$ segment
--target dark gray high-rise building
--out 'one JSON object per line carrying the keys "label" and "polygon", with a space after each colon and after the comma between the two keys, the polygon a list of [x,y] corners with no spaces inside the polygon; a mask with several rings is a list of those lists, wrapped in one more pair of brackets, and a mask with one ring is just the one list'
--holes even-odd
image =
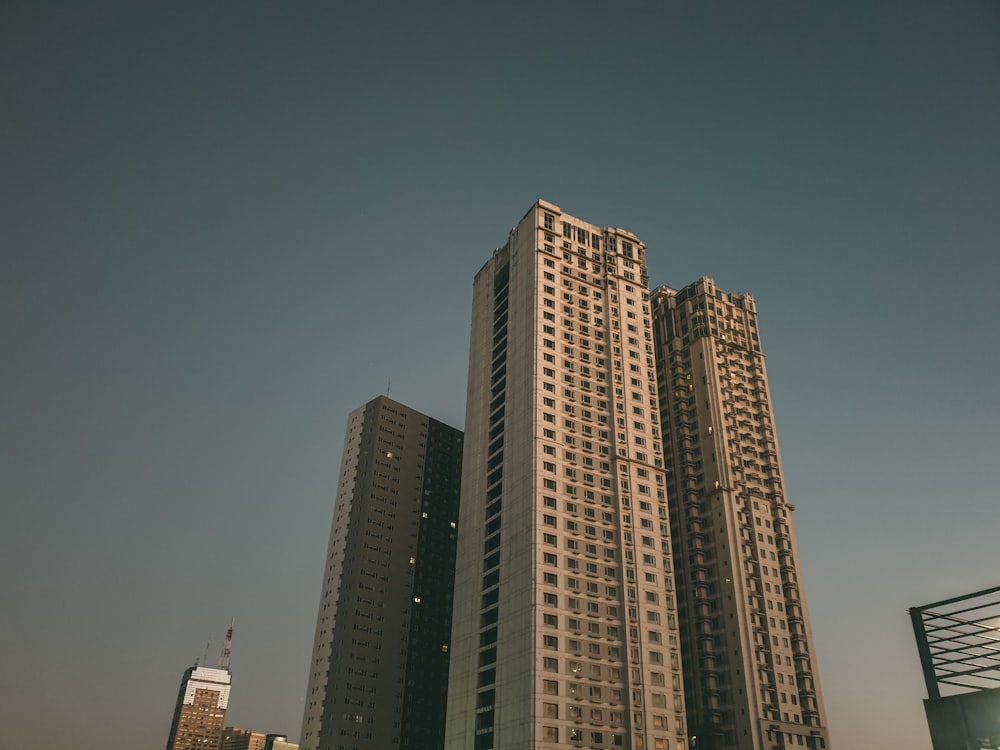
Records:
{"label": "dark gray high-rise building", "polygon": [[381,395],[349,415],[309,675],[300,746],[304,750],[387,750],[391,748],[435,749],[443,745],[452,609],[452,595],[461,478],[462,432]]}
{"label": "dark gray high-rise building", "polygon": [[790,503],[785,488],[754,301],[750,295],[725,293],[705,277],[678,291],[664,286],[655,290],[652,298],[660,403],[681,630],[688,726],[696,750],[766,750],[800,747],[822,750],[830,747],[799,563]]}

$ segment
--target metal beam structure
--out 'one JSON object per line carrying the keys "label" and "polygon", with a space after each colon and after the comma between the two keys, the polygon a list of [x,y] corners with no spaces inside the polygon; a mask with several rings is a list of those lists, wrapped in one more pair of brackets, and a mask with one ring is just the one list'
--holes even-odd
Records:
{"label": "metal beam structure", "polygon": [[1000,687],[1000,586],[909,609],[929,699],[942,698],[942,691],[948,695]]}

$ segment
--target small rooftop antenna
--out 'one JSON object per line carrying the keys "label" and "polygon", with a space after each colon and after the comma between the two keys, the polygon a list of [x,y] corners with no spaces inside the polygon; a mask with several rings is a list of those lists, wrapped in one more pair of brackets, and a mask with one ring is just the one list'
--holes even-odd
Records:
{"label": "small rooftop antenna", "polygon": [[387,398],[390,394],[391,386],[391,378],[387,378],[387,385],[386,394]]}
{"label": "small rooftop antenna", "polygon": [[[207,664],[208,662],[208,653],[210,645],[210,634],[206,641],[205,651],[203,656],[200,663]],[[199,659],[196,659],[195,664],[196,669],[199,664]]]}
{"label": "small rooftop antenna", "polygon": [[226,636],[218,667],[221,670],[229,671],[231,647],[233,632],[234,619],[232,619],[228,630]]}

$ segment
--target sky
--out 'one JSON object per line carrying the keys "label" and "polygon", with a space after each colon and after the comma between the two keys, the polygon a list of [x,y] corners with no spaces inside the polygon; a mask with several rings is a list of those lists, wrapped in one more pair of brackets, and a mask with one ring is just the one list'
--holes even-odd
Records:
{"label": "sky", "polygon": [[454,426],[463,426],[472,277],[536,199],[544,199],[591,223],[628,228],[646,243],[651,285],[680,286],[707,275],[728,291],[755,295],[833,747],[931,749],[921,701],[926,697],[906,608],[999,585],[997,567],[1000,331],[1000,5],[991,1],[535,3],[261,2],[86,3],[7,0],[0,7],[0,482],[0,718],[6,744],[23,749],[131,750],[164,746],[181,675],[198,658],[216,664],[230,619],[235,619],[229,724],[297,737],[347,414],[381,392]]}

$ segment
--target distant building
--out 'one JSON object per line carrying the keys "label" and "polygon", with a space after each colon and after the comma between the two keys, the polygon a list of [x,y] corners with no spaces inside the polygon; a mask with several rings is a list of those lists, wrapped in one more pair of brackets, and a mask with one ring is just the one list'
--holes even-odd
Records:
{"label": "distant building", "polygon": [[222,738],[225,716],[230,696],[231,676],[228,669],[212,669],[195,665],[184,673],[179,692],[166,750],[202,750],[218,748]]}
{"label": "distant building", "polygon": [[264,734],[234,727],[226,727],[223,731],[221,744],[218,750],[297,750],[298,744],[288,742],[287,736],[283,734]]}
{"label": "distant building", "polygon": [[[653,291],[652,300],[660,408],[684,663],[685,698],[693,750],[764,750],[797,747],[821,750],[830,746],[800,568],[792,515],[794,507],[787,499],[754,300],[749,294],[727,294],[705,277],[678,291],[664,286]],[[630,345],[635,334],[623,331]]]}
{"label": "distant building", "polygon": [[429,750],[442,746],[446,703],[455,556],[461,474],[462,432],[381,395],[349,415],[312,655],[300,741],[303,750],[389,750],[396,747]]}
{"label": "distant building", "polygon": [[298,750],[299,746],[297,744],[288,742],[287,736],[282,734],[267,734],[264,744],[263,750]]}
{"label": "distant building", "polygon": [[220,750],[264,750],[265,735],[247,729],[243,729],[229,726],[223,729]]}

